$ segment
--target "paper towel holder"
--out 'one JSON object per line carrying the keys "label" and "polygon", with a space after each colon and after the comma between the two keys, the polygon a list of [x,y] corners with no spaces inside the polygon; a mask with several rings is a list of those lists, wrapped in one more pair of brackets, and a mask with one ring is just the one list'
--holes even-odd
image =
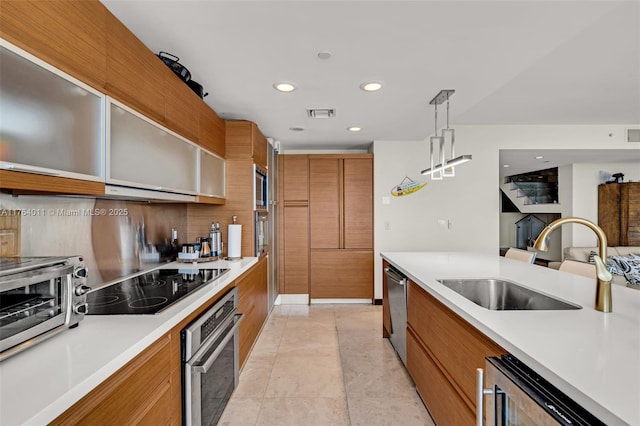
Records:
{"label": "paper towel holder", "polygon": [[[232,225],[238,225],[237,222],[237,216],[233,214],[232,218],[232,222],[229,226],[228,238],[230,239],[232,234],[230,230]],[[233,257],[229,256],[224,259],[226,260],[233,261],[242,259],[242,256]],[[227,254],[229,255],[230,250],[232,246],[231,242],[229,239],[227,246]],[[241,248],[241,239],[240,237],[240,241],[237,241],[239,242]]]}

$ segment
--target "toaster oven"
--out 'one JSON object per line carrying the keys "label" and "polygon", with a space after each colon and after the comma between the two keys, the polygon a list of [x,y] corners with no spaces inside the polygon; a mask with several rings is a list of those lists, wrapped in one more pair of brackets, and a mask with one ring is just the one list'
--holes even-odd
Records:
{"label": "toaster oven", "polygon": [[86,285],[87,271],[80,256],[72,257],[0,257],[0,361],[21,351],[64,330],[77,326],[87,312],[86,293],[91,289]]}

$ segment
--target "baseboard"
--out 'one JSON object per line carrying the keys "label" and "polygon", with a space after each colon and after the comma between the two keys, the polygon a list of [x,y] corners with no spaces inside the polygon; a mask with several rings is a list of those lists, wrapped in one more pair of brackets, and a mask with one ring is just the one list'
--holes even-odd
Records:
{"label": "baseboard", "polygon": [[381,305],[383,304],[383,300],[381,299],[374,299],[374,303],[372,304],[377,305]]}
{"label": "baseboard", "polygon": [[368,299],[344,298],[315,298],[311,300],[311,304],[372,304],[372,299]]}
{"label": "baseboard", "polygon": [[309,302],[309,294],[280,294],[276,300],[276,304],[280,304],[285,305],[289,304],[294,305],[307,305]]}

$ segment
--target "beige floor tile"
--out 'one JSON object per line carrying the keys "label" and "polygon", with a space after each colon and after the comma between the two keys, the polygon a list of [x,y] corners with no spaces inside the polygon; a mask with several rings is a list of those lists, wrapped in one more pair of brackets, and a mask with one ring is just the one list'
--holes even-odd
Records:
{"label": "beige floor tile", "polygon": [[306,356],[310,355],[317,356],[332,356],[338,358],[339,356],[338,338],[335,329],[332,329],[319,326],[309,326],[307,327],[287,328],[284,333],[278,351],[278,355],[295,356]]}
{"label": "beige floor tile", "polygon": [[426,409],[416,393],[413,398],[409,397],[361,398],[348,398],[348,406],[351,426],[433,426],[434,424]]}
{"label": "beige floor tile", "polygon": [[275,355],[251,355],[245,364],[240,374],[238,387],[234,391],[234,397],[243,398],[262,398],[266,390],[275,360]]}
{"label": "beige floor tile", "polygon": [[364,356],[342,357],[342,363],[343,367],[345,388],[348,396],[353,397],[384,398],[392,395],[400,397],[412,396],[415,391],[413,384],[404,367],[397,357],[382,355],[383,356],[372,357]]}
{"label": "beige floor tile", "polygon": [[263,330],[259,336],[249,356],[257,355],[255,356],[265,356],[269,355],[274,356],[277,354],[283,334],[284,334],[284,329],[282,330],[274,329],[276,330]]}
{"label": "beige floor tile", "polygon": [[262,426],[334,426],[349,425],[349,420],[346,400],[343,398],[264,398],[257,421],[257,425]]}
{"label": "beige floor tile", "polygon": [[287,356],[277,355],[265,394],[265,398],[284,397],[345,397],[343,377],[339,356],[313,356],[308,354],[307,356]]}
{"label": "beige floor tile", "polygon": [[262,398],[243,398],[235,397],[235,393],[228,403],[218,423],[218,426],[254,426],[256,423],[262,402]]}
{"label": "beige floor tile", "polygon": [[363,332],[361,331],[346,331],[338,332],[339,349],[342,357],[349,357],[354,356],[359,357],[378,358],[385,361],[387,357],[398,357],[388,339],[383,338],[381,330],[376,331]]}

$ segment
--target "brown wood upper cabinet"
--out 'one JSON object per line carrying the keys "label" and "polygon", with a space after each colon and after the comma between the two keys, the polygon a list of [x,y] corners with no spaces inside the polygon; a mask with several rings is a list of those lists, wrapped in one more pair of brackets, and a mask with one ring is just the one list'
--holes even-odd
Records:
{"label": "brown wood upper cabinet", "polygon": [[165,97],[163,86],[167,80],[167,73],[172,73],[160,60],[111,13],[107,11],[107,69],[105,89],[108,94],[128,105],[156,121],[164,124],[165,116]]}
{"label": "brown wood upper cabinet", "polygon": [[235,160],[252,159],[255,164],[267,169],[267,140],[255,123],[248,121],[226,121],[226,135],[225,158]]}
{"label": "brown wood upper cabinet", "polygon": [[97,1],[43,1],[1,0],[0,5],[0,36],[26,51],[101,91],[106,82],[107,56],[107,9]]}
{"label": "brown wood upper cabinet", "polygon": [[225,132],[226,130],[225,121],[220,118],[205,102],[200,101],[200,107],[198,143],[200,146],[224,158],[225,156]]}
{"label": "brown wood upper cabinet", "polygon": [[609,246],[613,247],[618,246],[640,246],[640,182],[628,182],[624,183],[603,184],[598,186],[598,224],[606,234]]}
{"label": "brown wood upper cabinet", "polygon": [[310,158],[309,163],[310,243],[311,249],[323,248],[330,249],[373,249],[373,163],[371,155],[364,153],[361,157],[337,158]]}
{"label": "brown wood upper cabinet", "polygon": [[164,72],[169,69],[163,64],[161,65],[168,69],[163,70],[164,74],[164,88],[165,122],[166,126],[190,140],[194,142],[199,142],[200,124],[200,109],[203,102],[190,88],[172,72]]}

